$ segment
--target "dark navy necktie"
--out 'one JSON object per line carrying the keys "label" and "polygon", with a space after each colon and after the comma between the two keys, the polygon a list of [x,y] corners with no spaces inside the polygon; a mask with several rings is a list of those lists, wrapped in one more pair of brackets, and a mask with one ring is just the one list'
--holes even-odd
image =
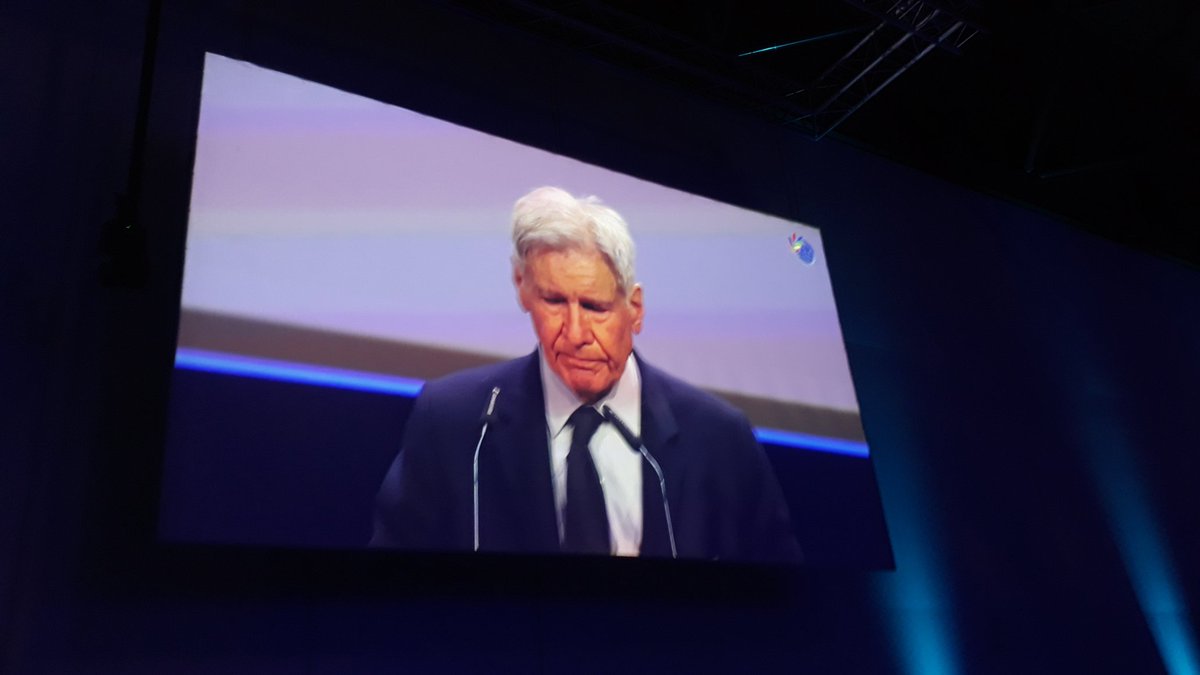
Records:
{"label": "dark navy necktie", "polygon": [[607,554],[611,553],[609,530],[603,491],[588,445],[590,440],[603,421],[602,416],[592,406],[583,406],[576,410],[567,421],[573,428],[572,440],[567,458],[567,476],[566,503],[563,517],[564,531],[562,550],[571,553]]}

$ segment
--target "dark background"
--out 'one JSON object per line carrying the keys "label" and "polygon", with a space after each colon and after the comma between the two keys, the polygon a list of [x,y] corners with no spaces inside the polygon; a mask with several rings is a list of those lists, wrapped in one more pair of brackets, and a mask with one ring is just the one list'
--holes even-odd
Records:
{"label": "dark background", "polygon": [[[1081,210],[1070,222],[965,190],[962,171],[949,182],[830,137],[815,143],[805,134],[726,100],[459,6],[384,4],[319,9],[307,3],[227,3],[203,12],[167,1],[138,212],[111,224],[129,179],[148,5],[29,2],[0,7],[5,222],[0,274],[0,365],[8,383],[0,428],[0,624],[5,672],[671,672],[1182,672],[1194,644],[1200,545],[1199,467],[1200,275],[1187,262],[1195,219],[1188,165],[1159,183],[1170,199],[1126,195],[1127,182],[1077,195],[1082,203],[1122,206],[1135,242]],[[526,561],[397,560],[389,556],[163,547],[153,542],[188,184],[178,170],[190,160],[200,41],[227,53],[720,199],[821,225],[895,553],[896,572],[664,569],[658,566],[552,566]],[[1185,122],[1156,125],[1177,158],[1195,151]],[[1159,87],[1187,98],[1195,87],[1182,76]],[[895,138],[915,143],[913,126],[896,123]],[[944,152],[955,146],[951,125],[942,124]],[[1057,120],[1083,135],[1085,117]],[[926,106],[914,92],[909,113]]]}

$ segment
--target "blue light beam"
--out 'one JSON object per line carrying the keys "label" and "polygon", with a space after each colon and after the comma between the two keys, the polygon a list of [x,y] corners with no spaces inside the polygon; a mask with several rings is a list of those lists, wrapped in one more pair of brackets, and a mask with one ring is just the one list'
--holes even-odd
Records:
{"label": "blue light beam", "polygon": [[890,629],[898,670],[907,675],[957,675],[963,671],[955,615],[955,599],[945,553],[950,544],[942,538],[941,514],[930,498],[935,492],[927,481],[933,473],[921,448],[926,441],[912,423],[921,416],[894,403],[878,406],[876,423],[886,431],[889,452],[881,454],[874,460],[896,564],[895,572],[877,576],[874,588]]}
{"label": "blue light beam", "polygon": [[1093,454],[1087,463],[1090,467],[1123,562],[1131,581],[1134,592],[1166,670],[1172,675],[1200,675],[1200,662],[1194,632],[1183,596],[1177,571],[1154,513],[1130,444],[1113,420],[1118,418],[1116,414],[1102,415],[1088,422],[1086,437]]}

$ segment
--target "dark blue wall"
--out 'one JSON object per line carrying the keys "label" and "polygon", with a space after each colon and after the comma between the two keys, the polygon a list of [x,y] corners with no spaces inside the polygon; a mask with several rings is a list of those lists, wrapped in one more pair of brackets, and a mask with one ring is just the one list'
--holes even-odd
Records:
{"label": "dark blue wall", "polygon": [[[9,383],[0,435],[0,616],[5,672],[588,672],[685,670],[704,672],[1160,672],[1186,662],[1200,566],[1199,466],[1200,273],[1091,238],[1042,215],[973,194],[830,141],[812,144],[789,130],[705,103],[583,57],[564,53],[454,10],[423,7],[315,10],[304,3],[240,4],[194,16],[182,2],[168,2],[143,216],[152,269],[146,286],[102,284],[101,231],[124,184],[134,124],[145,4],[25,3],[0,8],[4,130],[0,183],[7,207],[0,256],[0,363]],[[176,173],[190,153],[187,106],[198,74],[194,43],[201,37],[241,56],[731,202],[821,225],[896,555],[897,572],[715,575],[689,570],[673,581],[662,570],[576,571],[584,581],[552,570],[411,564],[399,578],[389,560],[303,557],[277,551],[165,550],[153,544],[159,468],[187,185]]]}

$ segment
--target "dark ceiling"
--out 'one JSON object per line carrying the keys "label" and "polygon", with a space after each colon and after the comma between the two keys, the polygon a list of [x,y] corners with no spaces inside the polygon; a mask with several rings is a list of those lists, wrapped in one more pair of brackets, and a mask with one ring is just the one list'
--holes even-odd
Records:
{"label": "dark ceiling", "polygon": [[[625,0],[560,2],[462,0],[459,4],[477,14],[698,93],[752,109],[825,142],[849,142],[968,187],[1029,204],[1114,240],[1196,265],[1200,259],[1200,6],[1192,0],[1010,0],[1006,1],[828,0],[795,3],[712,0],[706,3]],[[848,82],[859,89],[857,101],[840,100],[822,111],[821,104]],[[861,41],[856,60],[839,61]],[[927,36],[946,38],[934,46]]]}

